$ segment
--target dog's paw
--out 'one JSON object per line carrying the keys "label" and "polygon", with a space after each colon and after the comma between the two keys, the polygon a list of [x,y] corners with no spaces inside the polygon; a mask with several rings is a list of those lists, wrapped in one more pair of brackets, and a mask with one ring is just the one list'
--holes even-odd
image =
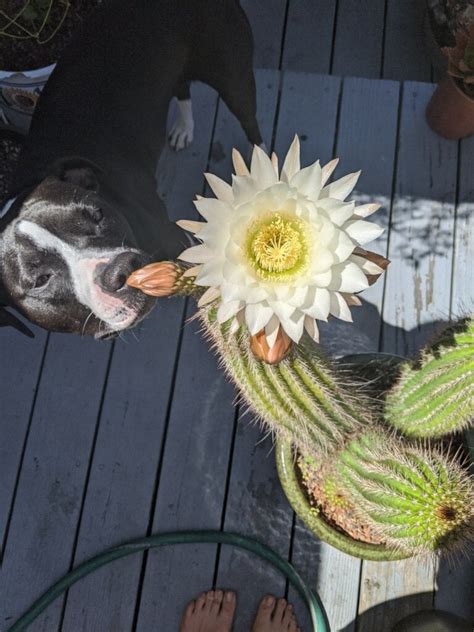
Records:
{"label": "dog's paw", "polygon": [[193,142],[194,125],[187,125],[182,121],[179,120],[175,122],[169,134],[168,138],[170,146],[176,151],[179,151],[187,147]]}
{"label": "dog's paw", "polygon": [[174,150],[179,151],[189,146],[193,139],[194,127],[194,121],[192,111],[192,103],[190,97],[189,99],[179,100],[177,102],[177,114],[176,119],[168,137],[170,145]]}

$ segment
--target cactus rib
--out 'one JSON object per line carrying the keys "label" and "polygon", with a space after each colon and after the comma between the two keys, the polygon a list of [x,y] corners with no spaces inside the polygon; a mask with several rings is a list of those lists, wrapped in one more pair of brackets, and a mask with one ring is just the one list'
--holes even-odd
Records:
{"label": "cactus rib", "polygon": [[400,378],[386,396],[385,419],[392,426],[408,436],[420,438],[438,438],[448,433],[462,430],[470,424],[474,418],[474,322],[471,318],[446,331],[436,345],[424,351],[418,364],[405,363]]}

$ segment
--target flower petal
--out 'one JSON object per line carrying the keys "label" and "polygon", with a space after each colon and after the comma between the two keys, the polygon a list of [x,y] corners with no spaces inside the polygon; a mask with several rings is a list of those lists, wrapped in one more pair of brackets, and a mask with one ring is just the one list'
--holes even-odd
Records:
{"label": "flower petal", "polygon": [[255,145],[253,151],[251,161],[251,176],[258,182],[259,189],[263,190],[276,183],[278,179],[271,161],[268,156],[259,146]]}
{"label": "flower petal", "polygon": [[235,334],[238,330],[240,326],[240,325],[239,321],[237,317],[233,317],[235,318],[233,319],[229,329],[229,334],[231,335]]}
{"label": "flower petal", "polygon": [[210,287],[204,293],[200,298],[198,302],[198,307],[201,307],[210,303],[220,297],[220,293],[218,288]]}
{"label": "flower petal", "polygon": [[232,187],[234,198],[234,204],[239,205],[252,200],[260,191],[258,184],[251,176],[236,176],[232,175]]}
{"label": "flower petal", "polygon": [[221,216],[228,216],[230,212],[230,208],[227,204],[216,198],[202,198],[194,200],[194,204],[199,213],[203,217],[209,222],[219,222],[224,218]]}
{"label": "flower petal", "polygon": [[301,311],[297,310],[290,317],[285,319],[281,319],[281,325],[286,334],[296,343],[298,343],[303,333],[305,315]]}
{"label": "flower petal", "polygon": [[235,172],[236,176],[248,176],[250,173],[241,154],[237,149],[233,148],[232,151],[232,159]]}
{"label": "flower petal", "polygon": [[265,334],[268,345],[270,349],[274,346],[278,333],[280,326],[280,321],[274,314],[265,327]]}
{"label": "flower petal", "polygon": [[318,160],[315,163],[298,171],[290,180],[290,186],[297,188],[299,192],[306,196],[313,201],[317,203],[321,189],[321,168]]}
{"label": "flower petal", "polygon": [[204,244],[200,244],[200,245],[189,248],[183,251],[178,257],[180,260],[191,263],[205,263],[212,260],[214,255],[212,251]]}
{"label": "flower petal", "polygon": [[311,317],[306,315],[304,321],[304,325],[305,329],[308,334],[315,342],[319,343],[319,330],[316,321]]}
{"label": "flower petal", "polygon": [[258,303],[254,304],[250,304],[245,307],[245,320],[251,335],[253,335],[265,327],[273,315],[273,310],[265,303]]}
{"label": "flower petal", "polygon": [[318,200],[317,205],[318,208],[323,208],[328,216],[335,225],[341,226],[354,215],[355,202],[343,202],[334,198],[325,198]]}
{"label": "flower petal", "polygon": [[330,313],[334,316],[342,320],[349,322],[353,321],[351,313],[347,303],[343,296],[337,292],[330,292]]}
{"label": "flower petal", "polygon": [[284,161],[282,168],[281,175],[281,180],[284,182],[289,182],[292,178],[300,169],[300,144],[299,139],[297,135],[295,135]]}
{"label": "flower petal", "polygon": [[202,268],[202,263],[201,265],[195,266],[189,268],[184,272],[182,276],[186,278],[187,277],[193,277],[197,276],[199,272]]}
{"label": "flower petal", "polygon": [[384,232],[384,228],[375,223],[357,219],[349,221],[344,225],[344,229],[349,236],[360,245],[367,243],[376,239]]}
{"label": "flower petal", "polygon": [[381,275],[384,271],[382,268],[372,261],[360,256],[356,255],[351,255],[350,260],[357,264],[367,275]]}
{"label": "flower petal", "polygon": [[330,293],[326,288],[311,287],[308,292],[304,303],[299,306],[302,311],[307,315],[313,318],[316,318],[320,320],[326,321],[330,310]]}
{"label": "flower petal", "polygon": [[328,287],[331,290],[352,293],[361,291],[367,288],[369,284],[365,275],[358,265],[352,262],[348,261],[333,267],[332,270],[332,280]]}
{"label": "flower petal", "polygon": [[332,174],[339,162],[339,158],[335,158],[322,167],[322,183],[323,187],[324,185]]}
{"label": "flower petal", "polygon": [[342,293],[342,295],[349,307],[350,306],[360,306],[362,305],[362,301],[358,298],[358,296],[352,294]]}
{"label": "flower petal", "polygon": [[361,217],[367,217],[374,213],[381,208],[381,204],[372,203],[356,206],[354,210],[354,215]]}
{"label": "flower petal", "polygon": [[278,170],[279,165],[278,161],[278,157],[275,152],[272,152],[271,159],[272,165],[275,171],[275,173],[277,177],[277,180],[279,177],[279,168]]}
{"label": "flower petal", "polygon": [[221,302],[218,308],[217,313],[217,319],[219,323],[223,323],[227,321],[231,318],[235,316],[239,310],[243,307],[243,302],[238,300],[228,302]]}
{"label": "flower petal", "polygon": [[221,285],[223,278],[223,260],[212,260],[202,265],[198,274],[195,280],[195,285],[208,286],[217,286]]}
{"label": "flower petal", "polygon": [[360,176],[361,170],[347,175],[325,186],[321,192],[321,197],[330,197],[338,199],[342,201],[352,192]]}
{"label": "flower petal", "polygon": [[191,233],[196,234],[202,229],[205,224],[204,222],[201,222],[189,220],[180,220],[176,222],[179,227],[186,231]]}
{"label": "flower petal", "polygon": [[230,203],[234,202],[233,201],[233,196],[232,187],[226,182],[214,174],[210,173],[205,173],[204,175],[210,187],[218,199]]}

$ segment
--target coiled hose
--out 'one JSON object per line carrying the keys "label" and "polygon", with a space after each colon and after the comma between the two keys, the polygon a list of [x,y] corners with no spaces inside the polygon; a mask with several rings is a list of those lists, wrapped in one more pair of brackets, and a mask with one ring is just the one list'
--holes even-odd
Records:
{"label": "coiled hose", "polygon": [[209,530],[203,531],[187,531],[162,533],[134,540],[124,544],[111,548],[84,562],[64,576],[54,584],[9,628],[8,632],[23,632],[47,607],[53,601],[75,583],[90,573],[107,564],[130,554],[168,545],[206,543],[213,543],[224,544],[247,550],[270,563],[284,575],[298,592],[308,607],[312,622],[313,632],[330,632],[328,621],[322,604],[318,596],[309,589],[290,563],[268,547],[250,538],[238,534]]}

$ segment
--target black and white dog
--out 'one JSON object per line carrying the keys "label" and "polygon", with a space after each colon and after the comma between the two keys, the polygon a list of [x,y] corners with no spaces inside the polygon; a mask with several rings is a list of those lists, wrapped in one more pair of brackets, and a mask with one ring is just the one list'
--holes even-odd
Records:
{"label": "black and white dog", "polygon": [[[236,0],[107,0],[69,47],[52,74],[38,105],[14,181],[13,198],[0,208],[0,304],[14,307],[31,321],[49,330],[90,334],[102,338],[132,326],[149,313],[154,301],[126,285],[129,273],[150,261],[176,257],[187,244],[183,231],[169,221],[163,203],[156,194],[155,169],[166,138],[166,120],[170,100],[177,95],[179,116],[169,138],[176,150],[192,141],[193,124],[189,88],[191,80],[200,80],[215,88],[241,123],[251,144],[262,143],[256,119],[256,98],[252,62],[252,35],[246,16]],[[1,322],[13,324],[13,316],[4,310]]]}

